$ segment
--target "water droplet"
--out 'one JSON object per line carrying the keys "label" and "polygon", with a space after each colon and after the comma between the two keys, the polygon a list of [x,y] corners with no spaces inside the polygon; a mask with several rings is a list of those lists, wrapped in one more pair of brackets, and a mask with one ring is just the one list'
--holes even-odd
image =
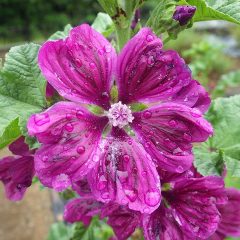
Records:
{"label": "water droplet", "polygon": [[129,155],[125,154],[123,157],[123,160],[126,162],[128,162],[130,159]]}
{"label": "water droplet", "polygon": [[79,154],[83,154],[85,151],[85,147],[83,146],[79,146],[77,147],[77,151]]}
{"label": "water droplet", "polygon": [[94,163],[95,162],[98,162],[99,160],[99,156],[95,154],[92,159]]}
{"label": "water droplet", "polygon": [[148,65],[152,66],[153,64],[154,66],[155,61],[153,56],[149,56],[147,60]]}
{"label": "water droplet", "polygon": [[53,182],[53,187],[56,191],[60,191],[59,192],[64,190],[68,187],[70,186],[71,182],[69,176],[65,174],[60,174],[59,176],[58,174]]}
{"label": "water droplet", "polygon": [[41,113],[43,114],[38,114],[34,115],[34,120],[36,125],[41,126],[51,121],[50,120],[50,119],[48,114],[46,113]]}
{"label": "water droplet", "polygon": [[150,209],[147,207],[143,209],[143,212],[147,214],[150,212]]}
{"label": "water droplet", "polygon": [[175,120],[171,120],[170,119],[169,124],[171,127],[176,127],[177,126],[177,122]]}
{"label": "water droplet", "polygon": [[153,36],[149,34],[150,35],[147,35],[146,39],[149,43],[150,42],[154,40],[154,37]]}
{"label": "water droplet", "polygon": [[89,65],[91,69],[95,69],[96,68],[96,64],[94,63],[90,63]]}
{"label": "water droplet", "polygon": [[199,226],[195,226],[193,229],[193,232],[198,233],[200,228]]}
{"label": "water droplet", "polygon": [[151,146],[151,142],[147,141],[149,142],[147,142],[143,145],[147,148],[149,148]]}
{"label": "water droplet", "polygon": [[66,115],[66,119],[69,120],[70,120],[74,117],[70,114],[68,112]]}
{"label": "water droplet", "polygon": [[194,117],[198,118],[201,117],[201,112],[197,109],[193,108],[191,111],[191,115]]}
{"label": "water droplet", "polygon": [[124,191],[129,200],[133,202],[137,199],[138,193],[137,195],[137,190],[133,189],[132,190],[130,189],[125,189]]}
{"label": "water droplet", "polygon": [[99,178],[99,180],[97,184],[97,186],[98,190],[102,190],[106,188],[107,184],[107,181],[104,175],[101,175]]}
{"label": "water droplet", "polygon": [[145,171],[143,171],[142,174],[143,177],[146,177],[147,176],[147,172]]}
{"label": "water droplet", "polygon": [[44,161],[48,161],[49,157],[45,155],[46,156],[43,156],[42,160]]}
{"label": "water droplet", "polygon": [[104,50],[103,49],[99,49],[98,52],[99,55],[103,55],[104,54]]}
{"label": "water droplet", "polygon": [[131,145],[132,145],[132,140],[128,140],[128,144]]}
{"label": "water droplet", "polygon": [[151,118],[152,114],[150,111],[146,111],[143,113],[143,117],[146,119],[147,119]]}
{"label": "water droplet", "polygon": [[110,197],[108,192],[103,192],[102,194],[101,192],[101,197],[104,199],[109,199]]}
{"label": "water droplet", "polygon": [[110,95],[106,92],[102,92],[102,97],[104,98],[108,98],[109,96]]}
{"label": "water droplet", "polygon": [[160,193],[156,191],[150,191],[152,192],[148,192],[145,196],[145,200],[146,204],[147,204],[152,207],[156,206],[160,201]]}
{"label": "water droplet", "polygon": [[67,123],[64,127],[66,131],[71,132],[73,131],[74,127],[71,123]]}
{"label": "water droplet", "polygon": [[76,156],[72,156],[70,159],[72,161],[74,161],[78,158]]}
{"label": "water droplet", "polygon": [[108,45],[104,47],[104,50],[106,53],[110,53],[112,51],[112,47]]}
{"label": "water droplet", "polygon": [[182,173],[184,170],[182,166],[178,166],[176,170],[177,170],[178,173]]}
{"label": "water droplet", "polygon": [[184,140],[185,138],[185,140],[190,142],[192,139],[191,135],[187,133],[184,133],[183,138]]}
{"label": "water droplet", "polygon": [[82,119],[83,115],[84,115],[83,111],[79,110],[77,110],[76,115],[76,116],[78,119]]}
{"label": "water droplet", "polygon": [[82,66],[82,62],[78,57],[76,60],[76,66],[80,68]]}

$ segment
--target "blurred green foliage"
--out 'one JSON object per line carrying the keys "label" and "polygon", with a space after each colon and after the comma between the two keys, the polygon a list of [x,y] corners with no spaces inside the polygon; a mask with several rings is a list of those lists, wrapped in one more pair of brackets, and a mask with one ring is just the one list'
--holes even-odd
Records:
{"label": "blurred green foliage", "polygon": [[47,0],[49,1],[41,0],[28,0],[24,1],[20,0],[0,0],[0,37],[1,41],[8,42],[20,41],[25,40],[25,41],[46,38],[51,34],[56,31],[62,28],[69,23],[76,25],[83,22],[92,22],[97,14],[101,9],[96,0]]}

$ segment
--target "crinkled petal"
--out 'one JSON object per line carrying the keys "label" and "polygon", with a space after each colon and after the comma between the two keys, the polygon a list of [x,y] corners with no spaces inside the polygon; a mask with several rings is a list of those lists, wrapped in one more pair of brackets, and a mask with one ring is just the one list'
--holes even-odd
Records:
{"label": "crinkled petal", "polygon": [[227,204],[222,206],[220,205],[219,204],[218,208],[221,214],[221,221],[218,228],[217,232],[220,234],[231,237],[240,237],[240,190],[239,190],[232,188],[227,188],[226,190],[228,198],[228,200]]}
{"label": "crinkled petal", "polygon": [[42,72],[50,84],[58,91],[60,95],[69,100],[76,102],[96,104],[106,109],[109,107],[109,101],[110,91],[113,80],[112,74],[114,67],[116,58],[116,54],[114,49],[108,41],[102,35],[86,24],[83,24],[72,29],[68,38],[64,40],[52,41],[47,41],[41,48],[39,54],[39,65]]}
{"label": "crinkled petal", "polygon": [[72,223],[82,221],[85,225],[89,225],[93,216],[99,214],[101,211],[102,203],[98,202],[91,198],[76,198],[78,199],[74,199],[67,203],[64,210],[64,220],[70,223]]}
{"label": "crinkled petal", "polygon": [[43,144],[37,151],[35,155],[35,166],[37,175],[43,184],[48,187],[52,187],[59,191],[63,190],[72,184],[72,182],[79,181],[96,163],[95,151],[98,146],[103,129],[108,121],[106,117],[99,117],[94,115],[78,104],[67,102],[58,102],[46,111],[39,114],[35,114],[31,116],[28,122],[28,128],[29,134],[36,137]]}
{"label": "crinkled petal", "polygon": [[199,84],[196,80],[192,80],[187,86],[183,87],[180,91],[173,95],[171,99],[167,100],[168,101],[173,102],[191,107],[191,108],[195,108],[199,110],[203,113],[207,111],[211,102],[211,100],[208,94],[204,88],[204,87]]}
{"label": "crinkled petal", "polygon": [[99,160],[93,170],[89,174],[89,182],[93,193],[98,200],[104,202],[113,201],[121,205],[127,205],[130,209],[149,213],[155,210],[159,205],[161,200],[160,185],[159,177],[154,164],[150,156],[146,152],[142,146],[133,139],[127,136],[126,133],[119,129],[114,129],[111,135],[106,138],[101,144],[102,150],[99,150],[98,157],[99,155]]}
{"label": "crinkled petal", "polygon": [[162,41],[148,28],[142,28],[126,45],[123,49],[118,58],[116,71],[117,77],[117,83],[119,91],[119,100],[126,104],[134,102],[142,102],[149,103],[167,99],[172,97],[176,93],[189,84],[191,80],[191,72],[185,64],[184,60],[180,57],[176,51],[170,50],[162,50]]}
{"label": "crinkled petal", "polygon": [[22,157],[7,157],[0,160],[0,181],[2,181],[5,187],[6,194],[7,198],[13,201],[18,201],[22,199],[27,188],[31,186],[33,175],[34,177],[34,164],[33,157],[29,156],[26,156]]}
{"label": "crinkled petal", "polygon": [[180,228],[177,224],[171,213],[171,210],[167,209],[164,205],[165,204],[161,204],[161,207],[150,215],[143,215],[142,218],[142,224],[144,232],[144,236],[146,240],[157,240],[155,239],[164,240],[185,240],[184,235]]}
{"label": "crinkled petal", "polygon": [[118,240],[124,240],[128,239],[139,225],[140,225],[141,214],[139,212],[133,211],[129,209],[126,207],[115,204],[109,203],[111,204],[106,204],[102,209],[101,217],[108,217],[108,219],[107,223],[113,228],[114,232],[117,237]]}
{"label": "crinkled petal", "polygon": [[160,168],[172,172],[178,172],[180,173],[190,168],[193,160],[192,149],[192,142],[204,142],[213,132],[211,125],[204,119],[200,111],[180,104],[170,103],[164,103],[141,112],[136,112],[133,114],[134,118],[133,123],[131,124],[135,132],[140,139],[146,150],[156,161]]}
{"label": "crinkled petal", "polygon": [[72,186],[73,190],[77,192],[80,196],[85,197],[92,197],[92,194],[91,189],[86,178],[83,179],[73,183]]}
{"label": "crinkled petal", "polygon": [[199,178],[185,179],[175,182],[172,190],[168,191],[163,191],[163,195],[171,209],[174,218],[181,229],[185,235],[191,238],[207,239],[209,237],[215,232],[218,226],[220,219],[220,215],[218,210],[215,204],[224,204],[227,202],[227,198],[226,194],[224,190],[224,182],[222,178],[213,176]]}
{"label": "crinkled petal", "polygon": [[19,138],[9,145],[9,150],[15,155],[24,156],[28,156],[34,153],[34,151],[30,151],[29,148],[29,146],[25,143],[25,139],[23,136]]}

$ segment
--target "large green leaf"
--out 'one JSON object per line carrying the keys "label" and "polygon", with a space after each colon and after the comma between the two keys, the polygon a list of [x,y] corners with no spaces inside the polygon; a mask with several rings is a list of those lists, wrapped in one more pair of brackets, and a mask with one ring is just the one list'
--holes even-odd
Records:
{"label": "large green leaf", "polygon": [[108,14],[99,12],[97,16],[92,25],[93,28],[102,34],[106,37],[107,37],[112,34],[112,33],[114,30],[114,26],[113,22],[111,18]]}
{"label": "large green leaf", "polygon": [[18,119],[18,124],[22,134],[27,135],[26,124],[27,120],[31,114],[42,110],[46,105],[45,95],[46,83],[39,70],[37,63],[37,59],[38,51],[40,46],[36,44],[31,43],[11,48],[10,52],[6,56],[5,64],[4,65],[0,72],[0,148],[2,148],[21,135],[19,130],[16,125],[16,119]]}
{"label": "large green leaf", "polygon": [[49,232],[47,240],[70,240],[73,234],[74,225],[68,226],[70,225],[65,225],[63,222],[53,223],[52,225]]}
{"label": "large green leaf", "polygon": [[[185,0],[189,4],[197,7],[197,10],[195,14],[194,19],[195,22],[199,21],[214,20],[224,20],[235,23],[240,24],[240,1],[238,0]],[[179,2],[184,3],[185,1],[181,1]]]}
{"label": "large green leaf", "polygon": [[236,95],[228,98],[219,98],[213,101],[212,105],[207,115],[207,117],[212,124],[214,128],[214,135],[208,141],[208,142],[196,147],[195,150],[196,158],[195,165],[202,174],[205,175],[218,173],[220,174],[223,169],[224,163],[226,164],[228,171],[231,175],[236,177],[240,177],[240,129],[239,125],[240,113],[240,95]]}

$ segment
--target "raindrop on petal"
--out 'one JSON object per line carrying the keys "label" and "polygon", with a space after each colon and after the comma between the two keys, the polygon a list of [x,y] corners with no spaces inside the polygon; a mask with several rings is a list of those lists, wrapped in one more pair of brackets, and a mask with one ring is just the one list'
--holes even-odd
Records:
{"label": "raindrop on petal", "polygon": [[152,114],[150,111],[146,111],[143,113],[143,117],[146,119],[147,119],[151,118]]}
{"label": "raindrop on petal", "polygon": [[71,132],[73,131],[74,127],[71,123],[67,123],[64,128],[65,128],[66,131]]}
{"label": "raindrop on petal", "polygon": [[125,189],[124,191],[126,195],[129,199],[129,200],[133,202],[137,199],[138,193],[137,195],[137,190],[133,189],[132,190],[130,189]]}
{"label": "raindrop on petal", "polygon": [[70,186],[71,182],[69,176],[65,174],[61,174],[57,176],[56,176],[55,180],[53,182],[53,187],[56,191],[60,191],[59,192],[64,190],[68,187]]}
{"label": "raindrop on petal", "polygon": [[79,154],[83,154],[85,151],[85,147],[83,146],[79,146],[77,147],[77,151]]}
{"label": "raindrop on petal", "polygon": [[154,37],[153,36],[149,34],[150,35],[147,35],[146,39],[149,43],[150,42],[154,40]]}
{"label": "raindrop on petal", "polygon": [[159,192],[155,191],[151,191],[153,192],[148,192],[145,196],[145,200],[146,204],[147,204],[152,207],[156,206],[160,201],[161,197]]}
{"label": "raindrop on petal", "polygon": [[36,125],[41,126],[51,121],[50,120],[50,119],[48,114],[46,113],[41,113],[43,114],[38,114],[34,115],[34,120]]}

